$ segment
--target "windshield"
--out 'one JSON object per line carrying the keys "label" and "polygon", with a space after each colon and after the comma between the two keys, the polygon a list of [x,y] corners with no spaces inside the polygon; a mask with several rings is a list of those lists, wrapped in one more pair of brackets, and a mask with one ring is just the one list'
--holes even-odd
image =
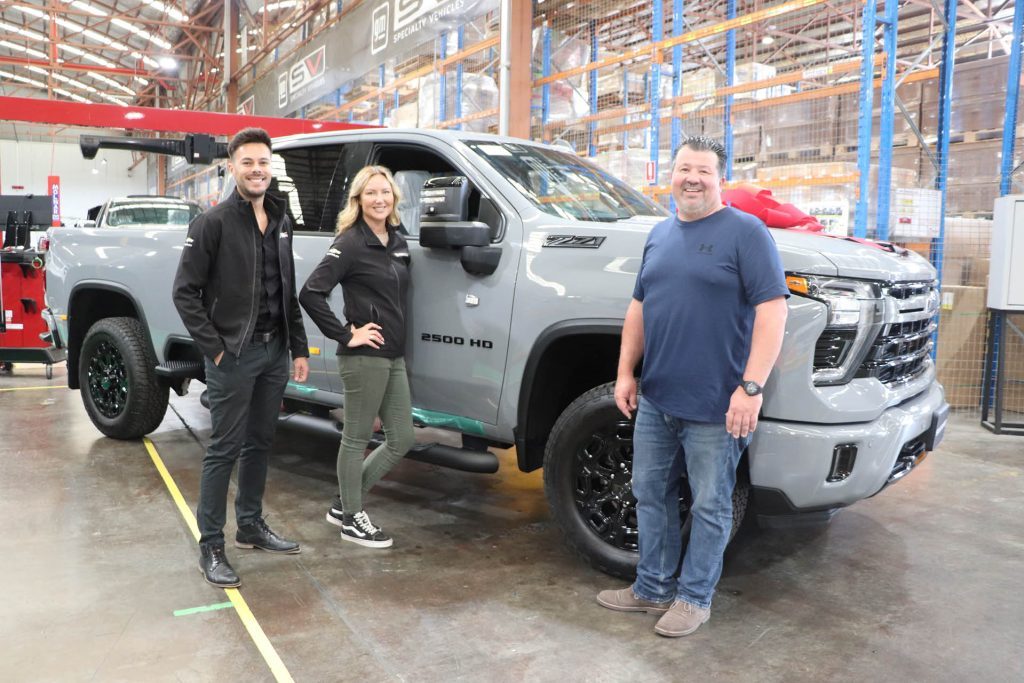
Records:
{"label": "windshield", "polygon": [[510,181],[513,186],[537,208],[549,214],[567,219],[610,222],[640,216],[668,216],[667,210],[603,170],[573,154],[554,149],[514,143],[467,141],[467,145]]}
{"label": "windshield", "polygon": [[192,204],[171,204],[154,202],[152,203],[135,203],[112,206],[107,213],[106,224],[111,227],[122,227],[136,225],[149,225],[188,226],[192,219],[201,213],[200,206]]}

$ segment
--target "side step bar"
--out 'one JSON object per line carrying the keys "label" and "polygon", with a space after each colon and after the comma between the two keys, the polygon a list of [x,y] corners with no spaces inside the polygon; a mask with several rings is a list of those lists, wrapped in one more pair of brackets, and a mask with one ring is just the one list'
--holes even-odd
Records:
{"label": "side step bar", "polygon": [[[417,444],[405,455],[408,459],[467,472],[488,474],[498,472],[499,462],[497,456],[489,451],[472,450],[435,443]],[[341,439],[341,426],[334,420],[296,413],[282,416],[279,420],[279,426],[289,426],[293,428],[331,438]],[[371,448],[383,442],[382,435],[376,433],[370,443]]]}
{"label": "side step bar", "polygon": [[157,376],[174,379],[197,378],[202,376],[204,371],[202,363],[198,361],[180,360],[169,360],[155,367],[155,373]]}

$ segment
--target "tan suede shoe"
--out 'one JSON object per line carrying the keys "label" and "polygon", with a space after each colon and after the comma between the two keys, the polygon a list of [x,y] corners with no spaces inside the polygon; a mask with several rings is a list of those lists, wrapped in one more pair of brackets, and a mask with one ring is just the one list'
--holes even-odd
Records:
{"label": "tan suede shoe", "polygon": [[626,612],[645,612],[655,614],[664,614],[672,606],[672,601],[657,602],[641,599],[635,596],[631,587],[621,589],[601,591],[597,597],[598,604],[612,610]]}
{"label": "tan suede shoe", "polygon": [[668,637],[679,637],[691,634],[710,618],[710,609],[701,608],[684,601],[676,600],[671,607],[658,621],[654,630],[660,635]]}

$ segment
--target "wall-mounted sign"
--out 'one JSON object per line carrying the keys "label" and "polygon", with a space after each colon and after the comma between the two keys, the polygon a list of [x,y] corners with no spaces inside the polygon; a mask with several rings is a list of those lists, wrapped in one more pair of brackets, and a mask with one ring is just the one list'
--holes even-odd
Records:
{"label": "wall-mounted sign", "polygon": [[309,50],[283,61],[275,71],[259,80],[246,96],[254,99],[254,114],[280,116],[292,113],[331,94],[348,81],[372,72],[376,83],[376,71],[383,63],[406,56],[418,49],[429,53],[430,48],[422,46],[433,43],[442,32],[456,29],[471,20],[499,8],[499,0],[381,0],[359,4],[343,20],[310,41]]}
{"label": "wall-mounted sign", "polygon": [[52,203],[52,214],[51,227],[59,227],[61,223],[61,195],[60,180],[59,176],[48,176],[47,184]]}

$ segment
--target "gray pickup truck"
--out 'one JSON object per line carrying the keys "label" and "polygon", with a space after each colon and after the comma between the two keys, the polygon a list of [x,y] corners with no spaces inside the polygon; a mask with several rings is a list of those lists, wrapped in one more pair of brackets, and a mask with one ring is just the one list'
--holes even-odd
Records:
{"label": "gray pickup truck", "polygon": [[[632,425],[617,412],[612,397],[621,328],[648,230],[667,215],[664,208],[569,151],[523,140],[451,131],[369,129],[289,137],[274,141],[274,191],[284,198],[293,221],[296,272],[300,284],[329,247],[335,218],[355,171],[369,162],[391,167],[405,197],[400,207],[413,259],[408,358],[416,423],[461,433],[461,447],[420,443],[409,456],[472,471],[496,471],[498,459],[487,448],[515,446],[520,470],[544,469],[545,490],[554,516],[572,548],[598,568],[624,577],[635,569],[636,507],[631,492]],[[938,298],[935,269],[912,252],[796,231],[772,230],[793,292],[782,354],[766,386],[761,423],[743,459],[734,501],[736,526],[750,507],[765,525],[828,519],[835,510],[869,497],[906,475],[942,438],[948,408],[930,356]],[[52,229],[47,271],[47,318],[57,343],[68,348],[68,386],[80,390],[87,411],[100,432],[116,438],[137,438],[155,429],[164,415],[170,390],[185,393],[190,379],[203,380],[200,358],[171,303],[171,283],[185,238],[181,230],[61,229]],[[344,402],[333,345],[307,320],[311,373],[308,383],[288,385],[285,408],[317,420]],[[331,302],[341,314],[341,292],[335,291]]]}

